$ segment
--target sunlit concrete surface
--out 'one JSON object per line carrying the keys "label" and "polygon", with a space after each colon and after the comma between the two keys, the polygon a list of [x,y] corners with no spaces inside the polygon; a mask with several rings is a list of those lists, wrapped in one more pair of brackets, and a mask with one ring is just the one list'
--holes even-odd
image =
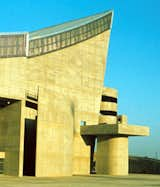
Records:
{"label": "sunlit concrete surface", "polygon": [[[116,89],[103,87],[107,56],[111,30],[113,13],[111,10],[101,13],[77,20],[27,33],[0,33],[0,129],[0,158],[3,163],[0,168],[0,172],[7,175],[16,176],[57,177],[77,175],[88,175],[95,170],[97,174],[120,175],[128,175],[128,136],[145,136],[149,135],[149,127],[133,126],[128,125],[126,115],[118,115],[118,92]],[[93,162],[95,146],[97,141],[96,165],[94,169],[94,162]]]}
{"label": "sunlit concrete surface", "polygon": [[120,177],[116,177],[104,175],[81,176],[66,177],[46,178],[25,177],[19,178],[20,177],[15,177],[0,175],[0,186],[7,187],[31,187],[33,186],[40,187],[88,187],[92,186],[93,187],[121,187],[133,187],[131,186],[138,187],[159,187],[160,185],[160,176],[158,175],[132,175]]}
{"label": "sunlit concrete surface", "polygon": [[[68,22],[60,25],[42,29],[34,32],[24,33],[0,33],[0,80],[1,84],[0,89],[0,150],[4,159],[4,167],[3,171],[5,175],[48,177],[59,176],[86,175],[90,173],[90,145],[86,144],[80,134],[80,127],[82,124],[91,125],[98,124],[100,111],[100,106],[106,65],[106,61],[112,24],[113,11],[106,11],[106,12],[83,18],[77,21]],[[42,43],[46,46],[41,45]]]}

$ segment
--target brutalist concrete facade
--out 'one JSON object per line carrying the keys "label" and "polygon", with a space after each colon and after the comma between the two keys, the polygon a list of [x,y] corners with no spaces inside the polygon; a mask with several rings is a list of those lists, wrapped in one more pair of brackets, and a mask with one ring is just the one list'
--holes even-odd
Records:
{"label": "brutalist concrete facade", "polygon": [[[0,36],[0,128],[0,154],[4,159],[4,174],[21,176],[26,175],[41,176],[70,176],[74,174],[90,174],[95,139],[97,136],[97,173],[115,174],[119,175],[128,173],[127,165],[128,159],[128,135],[148,135],[148,128],[142,127],[134,127],[128,128],[124,115],[120,119],[117,114],[117,98],[116,91],[108,88],[103,88],[104,76],[106,65],[106,58],[107,54],[113,15],[112,11],[102,13],[78,20],[28,33],[1,33]],[[115,162],[119,165],[115,169]],[[114,161],[110,158],[115,155]],[[105,156],[108,151],[110,156]],[[121,159],[117,157],[124,155]],[[122,120],[125,123],[121,125]]]}

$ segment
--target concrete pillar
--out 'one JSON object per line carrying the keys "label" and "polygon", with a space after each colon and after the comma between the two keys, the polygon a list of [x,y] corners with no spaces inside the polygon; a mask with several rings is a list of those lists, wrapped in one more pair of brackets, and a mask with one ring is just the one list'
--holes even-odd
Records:
{"label": "concrete pillar", "polygon": [[97,139],[97,146],[96,165],[96,173],[99,174],[118,175],[128,175],[128,137],[118,137],[102,136],[98,136]]}

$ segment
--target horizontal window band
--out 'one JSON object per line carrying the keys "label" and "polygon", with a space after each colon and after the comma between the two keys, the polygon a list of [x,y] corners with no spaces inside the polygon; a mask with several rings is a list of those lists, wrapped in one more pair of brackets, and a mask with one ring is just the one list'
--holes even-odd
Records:
{"label": "horizontal window band", "polygon": [[117,103],[117,98],[112,97],[108,96],[102,95],[102,101],[105,102],[112,102]]}
{"label": "horizontal window band", "polygon": [[55,34],[49,36],[32,39],[29,42],[29,57],[37,56],[40,55],[48,53],[54,51],[62,49],[66,47],[68,47],[84,41],[93,37],[94,37],[99,34],[105,32],[103,31],[109,30],[111,25],[112,13],[109,14],[94,21],[84,25],[82,25],[76,28],[71,29],[71,30]]}
{"label": "horizontal window band", "polygon": [[[49,31],[46,35],[44,31],[44,33],[40,30],[37,32],[41,34],[36,34],[37,30],[34,34],[28,33],[23,33],[3,34],[5,35],[0,34],[0,58],[17,57],[25,56],[30,57],[41,55],[68,47],[79,43],[89,39],[98,35],[106,31],[111,29],[112,16],[112,12],[108,13],[108,14],[92,20],[88,19],[89,21],[83,23],[83,21],[80,21],[81,24],[76,24],[78,25],[73,27],[69,26],[68,29],[65,25],[64,29],[60,29],[61,27],[58,29],[58,33],[54,32],[54,26],[53,28],[53,32]],[[26,51],[26,49],[27,45],[28,47]],[[29,36],[29,39],[26,38]]]}
{"label": "horizontal window band", "polygon": [[99,112],[103,115],[106,115],[117,116],[117,112],[113,111],[106,111],[102,110]]}
{"label": "horizontal window band", "polygon": [[37,104],[29,101],[26,101],[25,106],[31,108],[32,108],[36,110],[38,109]]}

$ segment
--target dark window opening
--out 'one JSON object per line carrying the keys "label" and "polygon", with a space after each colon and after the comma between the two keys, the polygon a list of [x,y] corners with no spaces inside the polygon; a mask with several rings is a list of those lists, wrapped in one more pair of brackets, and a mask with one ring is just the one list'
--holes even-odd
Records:
{"label": "dark window opening", "polygon": [[117,103],[117,98],[112,97],[108,96],[102,95],[102,101],[105,102],[112,102]]}
{"label": "dark window opening", "polygon": [[106,115],[117,116],[117,112],[113,111],[106,111],[102,110],[99,112],[103,115]]}
{"label": "dark window opening", "polygon": [[80,126],[86,126],[86,121],[81,120],[80,122]]}
{"label": "dark window opening", "polygon": [[32,102],[26,101],[26,105],[24,106],[35,109],[37,110],[38,106],[37,108],[37,104]]}
{"label": "dark window opening", "polygon": [[34,100],[32,101],[37,101],[37,98],[35,98],[32,96],[27,96],[27,99]]}

